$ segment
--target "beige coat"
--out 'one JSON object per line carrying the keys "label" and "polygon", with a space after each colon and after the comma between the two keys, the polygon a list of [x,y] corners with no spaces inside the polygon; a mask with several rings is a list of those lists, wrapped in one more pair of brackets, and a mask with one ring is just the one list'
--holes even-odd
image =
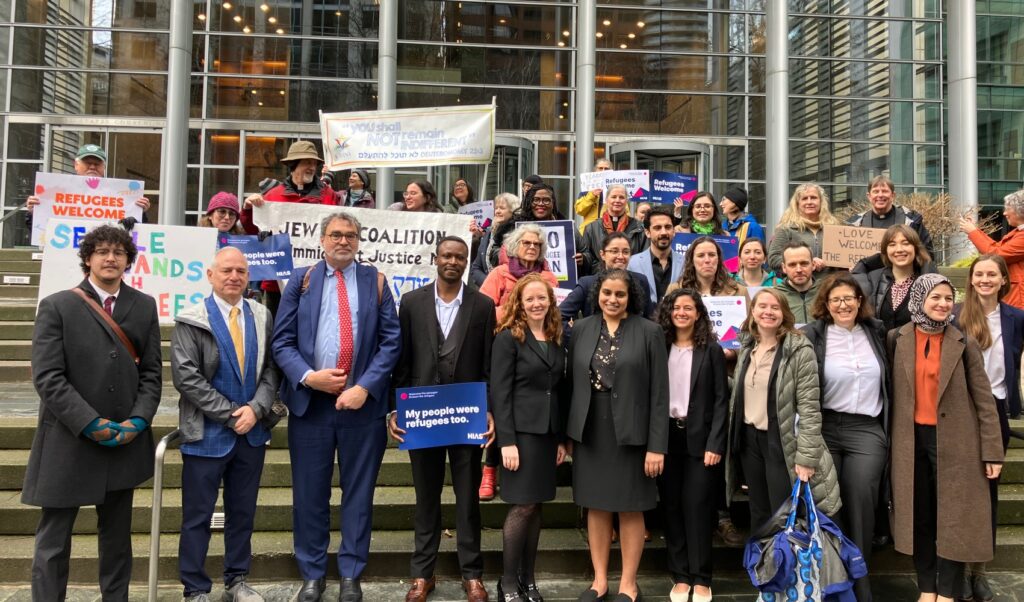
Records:
{"label": "beige coat", "polygon": [[[945,331],[942,343],[937,423],[937,552],[940,557],[958,562],[986,562],[993,558],[990,493],[984,466],[985,462],[1002,462],[1004,457],[995,403],[978,344],[950,324]],[[915,430],[914,425],[916,348],[914,323],[888,333],[889,348],[893,358],[893,400],[891,462],[893,532],[896,550],[905,554],[913,555],[913,520]]]}

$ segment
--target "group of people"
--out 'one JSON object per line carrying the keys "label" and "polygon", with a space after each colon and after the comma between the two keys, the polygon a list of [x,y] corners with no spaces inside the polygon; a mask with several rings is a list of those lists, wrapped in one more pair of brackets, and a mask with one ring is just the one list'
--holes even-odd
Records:
{"label": "group of people", "polygon": [[[821,187],[800,185],[770,245],[746,210],[746,191],[732,188],[720,202],[703,192],[689,204],[685,221],[672,206],[646,207],[642,217],[631,216],[624,188],[587,192],[595,206],[577,239],[580,280],[559,305],[540,221],[559,217],[553,188],[536,178],[524,183],[523,196],[498,195],[491,228],[473,227],[471,242],[449,235],[436,244],[436,281],[402,296],[399,309],[387,279],[375,266],[356,263],[361,228],[357,216],[341,207],[319,223],[322,261],[294,272],[283,290],[267,290],[265,305],[247,297],[248,265],[237,248],[220,248],[207,272],[212,295],[176,316],[170,354],[182,436],[182,525],[178,559],[185,600],[207,601],[213,585],[204,568],[214,507],[222,487],[225,511],[224,599],[246,601],[263,599],[247,582],[258,488],[271,428],[287,413],[292,476],[294,554],[302,580],[298,601],[320,601],[326,586],[332,480],[337,463],[341,491],[341,542],[337,557],[341,602],[362,600],[360,578],[368,562],[375,487],[387,440],[406,436],[395,413],[396,388],[488,382],[487,424],[482,443],[409,451],[416,499],[409,602],[424,602],[434,588],[446,462],[455,492],[457,547],[463,587],[469,602],[489,600],[482,574],[480,500],[499,494],[509,507],[503,528],[503,567],[496,589],[501,602],[543,601],[536,579],[542,504],[555,498],[557,466],[571,459],[573,498],[587,513],[587,533],[594,578],[579,600],[633,602],[642,597],[636,580],[646,534],[645,515],[662,503],[672,602],[712,600],[712,536],[745,490],[752,531],[766,523],[799,479],[808,482],[819,510],[834,517],[867,558],[889,507],[896,550],[913,556],[922,600],[986,599],[984,563],[993,557],[997,484],[1009,433],[1007,416],[1020,414],[1020,365],[1024,312],[1007,302],[1020,298],[1016,230],[1024,221],[1024,191],[1006,197],[1006,216],[1014,231],[997,243],[963,225],[983,253],[972,265],[963,304],[954,305],[954,287],[932,268],[929,236],[918,214],[893,204],[893,185],[882,177],[868,185],[872,207],[857,224],[888,228],[878,252],[848,272],[828,269],[821,260],[821,226],[834,220]],[[138,255],[130,234],[118,226],[99,226],[79,243],[83,282],[40,302],[33,341],[33,378],[40,395],[40,414],[22,499],[42,508],[32,572],[33,599],[65,598],[72,526],[79,506],[96,504],[99,517],[100,583],[105,598],[126,599],[131,570],[131,511],[134,488],[152,475],[152,422],[161,394],[161,350],[155,303],[120,278]],[[365,174],[352,173],[343,200],[322,177],[317,151],[295,145],[288,151],[286,181],[266,182],[242,204],[227,192],[213,196],[202,224],[223,231],[252,228],[251,207],[269,201],[353,205],[370,195]],[[704,301],[709,296],[747,297],[748,312],[737,349],[719,343]],[[729,274],[716,240],[703,235],[679,258],[670,248],[679,227],[702,235],[733,231],[740,239],[740,271]],[[433,185],[409,183],[398,211],[437,210]],[[620,542],[621,574],[613,598],[608,559],[614,538]],[[872,599],[867,576],[853,584],[856,600]],[[466,181],[452,192],[459,203],[475,198]]]}

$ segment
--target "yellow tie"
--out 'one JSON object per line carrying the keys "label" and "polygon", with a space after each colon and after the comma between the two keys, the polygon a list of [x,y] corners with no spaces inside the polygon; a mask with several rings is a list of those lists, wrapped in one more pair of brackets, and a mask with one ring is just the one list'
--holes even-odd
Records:
{"label": "yellow tie", "polygon": [[241,326],[239,320],[240,309],[236,307],[231,307],[229,314],[229,318],[230,322],[229,329],[234,346],[241,374],[244,376],[245,363],[244,344]]}

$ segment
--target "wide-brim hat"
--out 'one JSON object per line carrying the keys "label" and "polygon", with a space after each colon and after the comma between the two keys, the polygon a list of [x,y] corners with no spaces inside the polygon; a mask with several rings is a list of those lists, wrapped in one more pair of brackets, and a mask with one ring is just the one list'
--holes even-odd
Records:
{"label": "wide-brim hat", "polygon": [[311,159],[323,164],[323,159],[321,159],[313,142],[307,141],[299,141],[292,144],[289,148],[288,153],[281,161],[286,164],[299,161],[306,159]]}

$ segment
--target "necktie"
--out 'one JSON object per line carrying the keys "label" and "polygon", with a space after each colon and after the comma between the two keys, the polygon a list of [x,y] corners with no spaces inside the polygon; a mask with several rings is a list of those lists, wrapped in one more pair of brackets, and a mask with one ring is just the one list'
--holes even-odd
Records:
{"label": "necktie", "polygon": [[104,301],[103,305],[103,309],[105,310],[108,315],[112,316],[112,310],[116,297],[114,296],[108,296]]}
{"label": "necktie", "polygon": [[235,350],[240,372],[244,376],[245,359],[244,352],[244,344],[241,327],[239,319],[240,309],[236,307],[231,307],[229,314],[229,330]]}
{"label": "necktie", "polygon": [[349,372],[352,366],[354,345],[352,331],[351,314],[345,281],[341,271],[336,270],[335,274],[337,286],[339,330],[339,348],[337,364],[337,368]]}

